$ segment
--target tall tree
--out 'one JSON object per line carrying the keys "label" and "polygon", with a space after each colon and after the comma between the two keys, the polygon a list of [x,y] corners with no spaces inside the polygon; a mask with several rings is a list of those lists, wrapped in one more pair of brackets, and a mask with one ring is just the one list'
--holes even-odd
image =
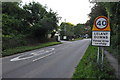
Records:
{"label": "tall tree", "polygon": [[3,31],[3,35],[12,35],[10,34],[14,35],[12,34],[17,34],[20,33],[18,34],[22,33],[23,29],[22,20],[21,15],[22,17],[21,12],[22,14],[22,9],[19,7],[20,3],[14,2],[15,3],[9,2],[3,2],[2,5],[2,22],[3,26],[2,24]]}
{"label": "tall tree", "polygon": [[60,26],[61,30],[61,34],[62,38],[64,36],[70,37],[74,36],[74,25],[68,22],[67,23],[63,22],[62,22]]}
{"label": "tall tree", "polygon": [[85,29],[85,25],[83,24],[77,24],[74,28],[74,33],[76,37],[80,37],[80,36],[84,35]]}
{"label": "tall tree", "polygon": [[[90,20],[88,21],[90,26],[92,27],[94,22],[95,18],[99,16],[106,16],[107,18],[107,13],[105,7],[101,5],[98,3],[97,2],[91,10],[91,13],[89,13]],[[88,24],[88,23],[87,22],[87,24]]]}
{"label": "tall tree", "polygon": [[54,29],[57,29],[58,27],[57,22],[58,24],[58,17],[57,13],[52,11],[53,10],[47,11],[47,10],[45,6],[43,6],[39,3],[33,2],[28,3],[30,4],[26,4],[23,6],[21,6],[20,3],[14,2],[3,2],[2,7],[2,25],[3,37],[4,43],[3,41],[3,46],[5,46],[4,49],[9,47],[6,46],[9,44],[11,45],[12,43],[10,42],[14,42],[14,47],[18,45],[22,45],[22,42],[24,45],[24,41],[26,43],[30,41],[24,40],[22,39],[33,39],[35,41],[39,41],[37,40],[42,41],[40,40],[47,37],[45,36],[49,33],[52,33]]}
{"label": "tall tree", "polygon": [[30,31],[32,35],[38,37],[38,38],[43,37],[45,37],[45,35],[51,32],[55,29],[57,28],[57,23],[58,21],[57,14],[51,10],[49,11],[50,12],[46,11],[46,7],[45,7],[38,3],[32,2],[33,3],[29,3],[29,5],[27,5],[23,6],[23,8],[25,12],[25,16],[26,16],[24,20],[28,26],[29,26],[31,31]]}

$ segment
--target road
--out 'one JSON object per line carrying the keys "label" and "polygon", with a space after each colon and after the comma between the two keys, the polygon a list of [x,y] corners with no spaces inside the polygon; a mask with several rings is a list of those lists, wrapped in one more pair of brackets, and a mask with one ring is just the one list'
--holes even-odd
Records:
{"label": "road", "polygon": [[5,78],[71,78],[75,70],[75,68],[84,54],[86,50],[90,43],[90,39],[84,39],[82,40],[75,41],[69,42],[63,42],[63,44],[61,44],[53,46],[43,48],[26,52],[19,54],[14,55],[6,57],[5,56],[2,60],[2,65],[3,71],[2,69],[3,74],[2,77]]}

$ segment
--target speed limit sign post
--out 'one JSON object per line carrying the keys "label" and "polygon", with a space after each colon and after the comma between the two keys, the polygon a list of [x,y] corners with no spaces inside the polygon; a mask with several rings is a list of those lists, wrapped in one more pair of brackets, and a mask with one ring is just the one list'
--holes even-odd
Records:
{"label": "speed limit sign post", "polygon": [[110,26],[108,18],[104,16],[100,16],[98,17],[94,20],[94,24],[92,30],[92,45],[97,46],[110,46]]}
{"label": "speed limit sign post", "polygon": [[110,28],[110,24],[108,18],[104,16],[100,16],[98,17],[94,20],[94,24],[92,30],[92,45],[94,46],[98,46],[98,50],[97,61],[99,64],[99,60],[100,56],[99,58],[100,54],[100,45],[102,48],[102,62],[103,64],[104,53],[103,55],[104,49],[103,47],[106,46],[110,46],[110,30],[111,32]]}

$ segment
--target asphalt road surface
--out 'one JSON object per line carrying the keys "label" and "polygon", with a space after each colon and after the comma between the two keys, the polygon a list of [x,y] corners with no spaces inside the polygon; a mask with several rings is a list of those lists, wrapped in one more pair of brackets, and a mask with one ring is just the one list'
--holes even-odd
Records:
{"label": "asphalt road surface", "polygon": [[43,48],[26,52],[19,54],[14,55],[12,56],[4,57],[2,60],[2,70],[3,74],[2,77],[5,78],[71,78],[75,70],[75,68],[84,54],[86,50],[90,43],[90,39],[84,39],[82,40],[74,41],[70,42],[64,41],[63,44],[61,44],[53,46]]}

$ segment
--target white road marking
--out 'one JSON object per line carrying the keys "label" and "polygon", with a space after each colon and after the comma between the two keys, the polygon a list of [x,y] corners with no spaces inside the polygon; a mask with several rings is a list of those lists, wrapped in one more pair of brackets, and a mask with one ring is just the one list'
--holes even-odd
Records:
{"label": "white road marking", "polygon": [[56,52],[52,52],[52,53],[46,55],[33,60],[34,63],[36,61],[42,59],[55,53]]}
{"label": "white road marking", "polygon": [[22,56],[18,56],[18,57],[12,59],[9,61],[16,61],[28,59],[34,57],[34,56],[27,57],[23,58],[19,58]]}
{"label": "white road marking", "polygon": [[[15,61],[24,60],[37,56],[47,53],[51,52],[55,50],[55,48],[49,48],[49,49],[45,51],[46,50],[43,50],[36,52],[28,54],[23,54],[17,57],[10,59],[10,61]],[[23,57],[27,55],[28,55],[27,57]],[[41,52],[41,53],[40,54],[40,52]],[[24,58],[21,58],[22,57]]]}

